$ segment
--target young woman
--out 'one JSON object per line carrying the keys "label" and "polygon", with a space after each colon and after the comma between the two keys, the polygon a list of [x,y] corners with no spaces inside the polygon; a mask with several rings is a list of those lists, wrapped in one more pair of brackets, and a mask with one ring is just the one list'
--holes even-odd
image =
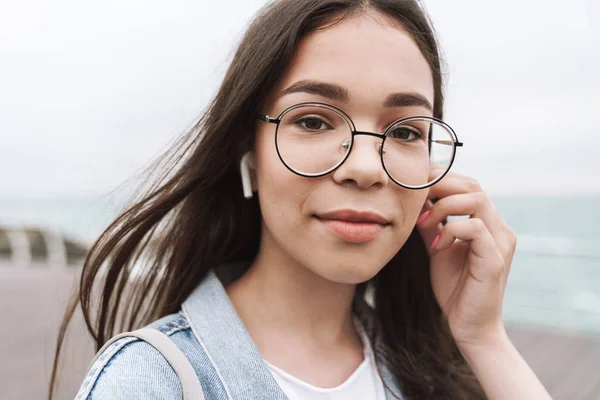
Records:
{"label": "young woman", "polygon": [[[145,197],[117,219],[97,241],[85,262],[78,298],[98,349],[116,332],[148,325],[168,336],[189,360],[207,399],[548,399],[549,395],[507,337],[502,320],[503,295],[517,239],[475,180],[449,171],[461,144],[453,130],[442,121],[443,99],[439,52],[429,21],[415,0],[279,0],[264,9],[247,31],[218,92],[203,118],[184,140],[161,182]],[[147,398],[180,399],[182,384],[168,361],[152,345],[134,337],[124,337],[103,350],[83,382],[77,399]],[[447,222],[447,216],[471,216]],[[67,314],[67,324],[75,303]]]}

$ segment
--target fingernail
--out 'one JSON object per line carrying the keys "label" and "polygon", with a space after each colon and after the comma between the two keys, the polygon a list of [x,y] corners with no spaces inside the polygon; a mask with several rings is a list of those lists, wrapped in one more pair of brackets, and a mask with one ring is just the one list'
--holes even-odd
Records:
{"label": "fingernail", "polygon": [[426,211],[420,215],[416,223],[419,224],[425,220],[430,213],[430,210],[428,210]]}
{"label": "fingernail", "polygon": [[433,241],[433,242],[431,246],[432,250],[433,248],[434,250],[437,245],[439,241],[440,237],[440,235],[438,234]]}

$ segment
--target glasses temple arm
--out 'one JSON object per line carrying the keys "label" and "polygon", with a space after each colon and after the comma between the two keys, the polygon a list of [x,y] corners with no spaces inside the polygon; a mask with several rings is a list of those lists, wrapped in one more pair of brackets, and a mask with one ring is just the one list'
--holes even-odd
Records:
{"label": "glasses temple arm", "polygon": [[277,118],[273,118],[263,114],[258,113],[256,114],[257,118],[258,118],[265,122],[274,123],[278,123],[279,121],[279,119]]}
{"label": "glasses temple arm", "polygon": [[458,141],[440,140],[431,140],[431,142],[446,145],[452,146],[453,145],[457,147],[463,147],[463,143]]}

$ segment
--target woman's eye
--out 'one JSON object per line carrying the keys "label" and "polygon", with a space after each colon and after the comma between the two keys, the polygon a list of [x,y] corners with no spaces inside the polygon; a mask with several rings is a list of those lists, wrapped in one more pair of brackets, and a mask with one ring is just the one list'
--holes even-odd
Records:
{"label": "woman's eye", "polygon": [[328,128],[328,124],[322,120],[318,118],[314,117],[307,117],[309,118],[304,118],[296,122],[300,125],[300,126],[308,130],[314,131],[323,130]]}
{"label": "woman's eye", "polygon": [[413,128],[407,127],[399,127],[392,130],[388,135],[390,138],[408,141],[420,139],[422,135],[419,131]]}

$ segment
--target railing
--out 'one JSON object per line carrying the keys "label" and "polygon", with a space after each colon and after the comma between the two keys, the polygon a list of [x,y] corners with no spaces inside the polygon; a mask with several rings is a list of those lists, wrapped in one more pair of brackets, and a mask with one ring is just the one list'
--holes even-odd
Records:
{"label": "railing", "polygon": [[61,268],[80,265],[84,258],[87,251],[87,246],[69,239],[54,231],[45,229],[14,226],[0,226],[0,263],[4,266],[20,268],[28,268],[32,266],[47,266],[53,268]]}

